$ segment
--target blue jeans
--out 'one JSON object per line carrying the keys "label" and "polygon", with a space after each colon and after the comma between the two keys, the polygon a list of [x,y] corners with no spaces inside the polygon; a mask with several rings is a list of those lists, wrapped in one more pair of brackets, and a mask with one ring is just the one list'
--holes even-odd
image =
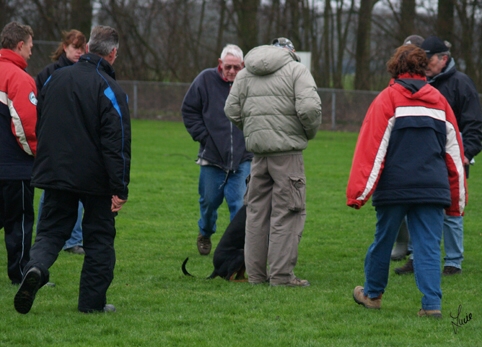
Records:
{"label": "blue jeans", "polygon": [[375,298],[384,292],[388,281],[391,251],[397,235],[401,222],[406,215],[415,256],[414,261],[414,268],[416,284],[423,295],[422,300],[422,309],[427,310],[440,310],[442,297],[440,265],[440,243],[442,236],[442,232],[444,211],[442,206],[436,205],[402,205],[380,206],[376,207],[377,219],[375,240],[368,250],[365,260],[365,277],[364,292],[371,298]]}
{"label": "blue jeans", "polygon": [[200,197],[199,201],[200,205],[200,218],[198,222],[199,230],[202,235],[209,238],[216,230],[217,210],[225,198],[230,212],[230,220],[232,220],[239,209],[242,207],[244,195],[246,191],[246,179],[250,172],[251,161],[245,161],[239,165],[238,170],[234,172],[232,171],[227,172],[215,166],[208,165],[200,167],[199,185],[198,189]]}
{"label": "blue jeans", "polygon": [[[74,227],[71,234],[71,237],[68,239],[63,247],[64,250],[71,248],[75,246],[83,246],[82,240],[83,241],[82,229],[83,207],[82,203],[79,200],[78,211],[78,216]],[[44,191],[42,193],[39,204],[37,223],[37,230],[38,228],[39,221],[44,201]]]}
{"label": "blue jeans", "polygon": [[445,260],[444,266],[452,266],[461,269],[461,264],[463,260],[463,254],[464,250],[463,243],[463,216],[451,216],[445,215],[444,219],[443,230],[443,236],[445,253],[444,262]]}
{"label": "blue jeans", "polygon": [[[443,235],[444,247],[446,256],[444,258],[444,266],[452,266],[460,269],[462,268],[463,254],[464,250],[463,243],[463,216],[452,216],[444,215],[443,231]],[[412,243],[409,238],[408,249],[411,253],[409,258],[414,259]]]}

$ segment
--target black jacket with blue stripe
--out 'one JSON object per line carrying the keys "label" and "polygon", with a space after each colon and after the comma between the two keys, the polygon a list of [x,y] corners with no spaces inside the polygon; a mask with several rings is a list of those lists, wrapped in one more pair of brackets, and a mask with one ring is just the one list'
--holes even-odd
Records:
{"label": "black jacket with blue stripe", "polygon": [[127,101],[127,96],[116,82],[113,68],[108,62],[97,55],[89,53],[82,56],[77,64],[56,70],[44,85],[39,96],[37,131],[38,142],[37,153],[34,163],[32,178],[32,186],[44,189],[54,189],[94,195],[115,195],[127,200],[130,175],[131,135],[130,116]]}

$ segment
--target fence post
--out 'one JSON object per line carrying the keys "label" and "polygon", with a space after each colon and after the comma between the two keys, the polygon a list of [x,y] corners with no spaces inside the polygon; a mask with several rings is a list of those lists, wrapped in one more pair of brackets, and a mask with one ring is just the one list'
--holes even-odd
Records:
{"label": "fence post", "polygon": [[133,98],[134,98],[133,102],[134,118],[137,118],[138,103],[137,92],[138,85],[138,81],[134,81],[133,86]]}
{"label": "fence post", "polygon": [[336,128],[336,94],[334,90],[332,90],[332,116],[331,114],[332,122],[332,130],[335,130]]}

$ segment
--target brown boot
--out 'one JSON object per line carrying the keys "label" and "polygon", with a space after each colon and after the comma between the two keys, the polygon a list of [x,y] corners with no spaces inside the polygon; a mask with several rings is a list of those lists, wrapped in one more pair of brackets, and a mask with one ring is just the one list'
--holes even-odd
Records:
{"label": "brown boot", "polygon": [[440,310],[428,310],[420,309],[418,313],[418,316],[421,317],[429,317],[433,318],[440,319],[442,318],[442,314]]}
{"label": "brown boot", "polygon": [[364,293],[364,289],[362,286],[358,286],[354,288],[353,297],[355,301],[355,302],[369,309],[380,309],[381,307],[381,300],[382,296],[381,294],[376,298],[371,299]]}
{"label": "brown boot", "polygon": [[463,271],[459,268],[451,266],[444,266],[444,268],[442,274],[442,275],[447,276],[459,274],[463,273],[461,272]]}
{"label": "brown boot", "polygon": [[303,287],[310,286],[310,284],[308,280],[303,280],[296,277],[295,277],[289,281],[290,282],[275,284],[277,283],[270,283],[271,286],[277,286],[296,287]]}
{"label": "brown boot", "polygon": [[410,274],[414,272],[413,263],[413,259],[409,259],[406,264],[401,267],[397,268],[395,268],[394,272],[400,275],[409,274]]}
{"label": "brown boot", "polygon": [[201,255],[209,255],[210,251],[211,251],[212,245],[211,241],[209,237],[205,237],[201,234],[199,234],[197,238],[197,246],[198,250]]}

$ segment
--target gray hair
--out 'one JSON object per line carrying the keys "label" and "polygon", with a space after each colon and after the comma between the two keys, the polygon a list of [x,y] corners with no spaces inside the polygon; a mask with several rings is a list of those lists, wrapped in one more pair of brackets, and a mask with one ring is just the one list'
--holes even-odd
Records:
{"label": "gray hair", "polygon": [[237,58],[241,59],[241,63],[243,60],[243,52],[239,46],[232,44],[227,44],[224,48],[221,54],[220,59],[223,61],[228,54],[232,55]]}
{"label": "gray hair", "polygon": [[111,27],[107,26],[98,25],[92,29],[88,45],[89,52],[100,55],[100,56],[104,57],[110,54],[114,48],[118,49],[119,45],[119,37],[117,31]]}
{"label": "gray hair", "polygon": [[445,52],[438,53],[437,55],[439,58],[439,59],[443,57],[444,56],[448,56],[449,59],[451,57],[451,53],[450,50],[452,46],[452,44],[448,41],[444,40],[444,43],[445,45],[449,50]]}
{"label": "gray hair", "polygon": [[448,56],[448,58],[451,58],[451,52],[449,51],[445,51],[447,52],[436,53],[437,56],[440,60],[443,56]]}
{"label": "gray hair", "polygon": [[16,48],[18,43],[22,41],[24,42],[28,41],[29,37],[33,37],[33,31],[31,27],[27,25],[23,25],[14,21],[7,24],[3,29],[0,35],[2,48],[13,50]]}

